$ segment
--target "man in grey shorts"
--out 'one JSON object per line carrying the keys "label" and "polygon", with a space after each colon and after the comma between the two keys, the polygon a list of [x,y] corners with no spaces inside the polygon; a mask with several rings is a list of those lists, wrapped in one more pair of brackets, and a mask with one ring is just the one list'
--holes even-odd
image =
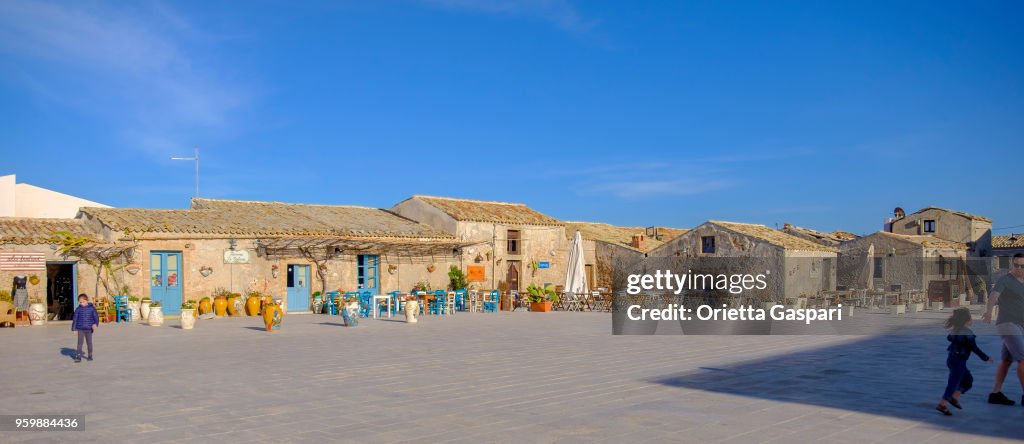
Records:
{"label": "man in grey shorts", "polygon": [[[1023,389],[1024,387],[1024,253],[1019,253],[1014,255],[1011,261],[1010,273],[999,280],[990,293],[983,319],[986,322],[991,322],[993,306],[998,305],[999,309],[998,317],[996,321],[996,328],[1002,339],[1001,361],[997,369],[993,391],[989,394],[988,402],[993,404],[1014,405],[1014,401],[1006,397],[1001,391],[1003,383],[1013,362],[1017,362],[1017,375]],[[1024,407],[1024,395],[1020,401]]]}

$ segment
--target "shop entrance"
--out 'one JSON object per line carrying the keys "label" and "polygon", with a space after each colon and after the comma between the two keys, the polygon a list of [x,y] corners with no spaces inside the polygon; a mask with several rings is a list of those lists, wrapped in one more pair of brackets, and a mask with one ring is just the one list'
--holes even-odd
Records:
{"label": "shop entrance", "polygon": [[55,262],[46,262],[47,282],[47,298],[48,312],[55,314],[54,320],[70,320],[77,305],[77,271],[76,262],[53,261]]}
{"label": "shop entrance", "polygon": [[310,310],[310,265],[288,264],[287,287],[287,299],[286,306],[288,311],[306,311]]}

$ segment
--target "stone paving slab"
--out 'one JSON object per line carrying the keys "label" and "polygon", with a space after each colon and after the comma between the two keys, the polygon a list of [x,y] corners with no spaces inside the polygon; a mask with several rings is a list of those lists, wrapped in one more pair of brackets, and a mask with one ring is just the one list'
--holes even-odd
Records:
{"label": "stone paving slab", "polygon": [[[0,432],[0,442],[566,442],[1009,442],[1024,439],[1024,408],[987,405],[983,398],[991,386],[994,366],[971,360],[977,388],[963,398],[966,409],[948,419],[931,410],[946,381],[945,344],[939,321],[944,314],[923,314],[912,318],[926,326],[933,319],[935,328],[913,336],[611,336],[611,315],[600,313],[515,313],[425,317],[416,326],[388,320],[365,320],[356,328],[340,327],[338,318],[319,315],[287,315],[281,332],[267,333],[257,318],[200,320],[195,330],[182,331],[174,320],[162,327],[104,324],[96,334],[96,361],[74,364],[69,356],[76,339],[67,324],[0,330],[0,414],[85,414],[86,432]],[[989,354],[998,351],[998,337],[981,335],[978,342]],[[1012,380],[1004,391],[1019,400],[1021,388]],[[978,325],[979,334],[991,333],[988,326]]]}

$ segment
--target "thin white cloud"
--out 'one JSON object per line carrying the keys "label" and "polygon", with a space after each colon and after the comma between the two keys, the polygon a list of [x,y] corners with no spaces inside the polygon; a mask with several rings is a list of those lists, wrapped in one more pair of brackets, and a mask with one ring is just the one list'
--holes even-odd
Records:
{"label": "thin white cloud", "polygon": [[719,179],[704,179],[683,178],[679,179],[647,180],[630,180],[612,181],[589,185],[580,189],[580,193],[584,195],[611,195],[625,199],[649,198],[654,197],[693,195],[719,190],[731,186],[731,182]]}
{"label": "thin white cloud", "polygon": [[0,1],[0,50],[19,63],[7,63],[22,71],[13,78],[29,79],[30,90],[47,92],[42,97],[107,119],[123,134],[131,135],[133,139],[126,142],[145,148],[148,140],[175,139],[176,134],[204,128],[221,128],[228,122],[232,110],[247,100],[247,95],[235,82],[217,77],[217,68],[204,61],[203,69],[193,67],[193,59],[183,45],[171,38],[193,27],[181,16],[160,3],[149,4],[155,9],[143,11],[129,7],[104,6],[100,3],[72,3],[60,4],[26,0]]}
{"label": "thin white cloud", "polygon": [[429,6],[452,10],[463,11],[486,14],[505,15],[515,17],[527,17],[547,21],[564,30],[575,33],[585,33],[591,31],[599,24],[599,20],[585,17],[580,11],[567,0],[420,0],[420,2]]}

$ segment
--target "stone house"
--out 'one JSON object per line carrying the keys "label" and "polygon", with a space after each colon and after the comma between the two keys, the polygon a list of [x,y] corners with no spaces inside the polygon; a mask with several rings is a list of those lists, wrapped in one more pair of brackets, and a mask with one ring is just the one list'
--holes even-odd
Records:
{"label": "stone house", "polygon": [[441,197],[415,195],[396,204],[391,210],[395,214],[425,224],[450,235],[469,246],[462,250],[460,261],[465,264],[471,284],[480,288],[525,291],[529,283],[559,285],[564,283],[569,244],[563,223],[520,203],[486,201]]}
{"label": "stone house", "polygon": [[602,288],[613,289],[613,269],[615,264],[624,258],[642,259],[646,254],[684,233],[688,230],[662,227],[633,227],[617,226],[604,223],[584,222],[563,222],[566,228],[565,233],[569,242],[578,230],[583,238],[584,257],[588,287],[592,289]]}
{"label": "stone house", "polygon": [[786,223],[780,231],[801,238],[830,247],[838,248],[842,242],[854,239],[858,236],[851,233],[843,231],[823,232]]}
{"label": "stone house", "polygon": [[[93,297],[97,285],[96,268],[82,263],[76,258],[65,258],[48,242],[54,232],[67,232],[77,236],[89,236],[93,234],[80,219],[51,219],[8,217],[0,217],[0,289],[13,293],[12,289],[14,277],[19,276],[29,277],[35,275],[39,281],[35,284],[29,283],[27,287],[30,300],[45,301],[49,312],[58,320],[69,319],[77,302],[77,295],[84,292]],[[114,247],[107,243],[93,243],[91,248],[98,249]]]}
{"label": "stone house", "polygon": [[897,234],[883,231],[845,242],[840,247],[839,284],[851,288],[889,290],[896,288],[903,290],[926,290],[931,281],[960,281],[967,277],[966,267],[967,247],[964,243],[951,241],[929,235]]}
{"label": "stone house", "polygon": [[731,273],[755,274],[768,272],[769,289],[762,293],[766,298],[777,300],[813,295],[821,292],[835,289],[835,261],[838,253],[837,249],[785,233],[763,225],[712,220],[702,224],[669,241],[648,253],[648,264],[653,264],[652,258],[676,258],[689,259],[724,258],[719,264],[725,267],[737,266],[730,269]]}
{"label": "stone house", "polygon": [[305,311],[309,309],[311,293],[315,291],[345,291],[366,290],[376,294],[394,290],[409,290],[418,282],[428,282],[433,288],[446,288],[448,280],[447,266],[459,264],[459,252],[463,245],[451,235],[381,209],[352,206],[221,200],[195,198],[189,210],[81,208],[79,218],[100,243],[126,246],[132,252],[118,272],[118,278],[132,293],[164,301],[165,313],[178,314],[181,300],[197,300],[221,288],[240,293],[253,289],[282,298],[288,311]]}
{"label": "stone house", "polygon": [[965,244],[968,249],[968,257],[987,257],[991,255],[992,243],[992,223],[991,219],[963,212],[936,207],[927,207],[908,215],[903,215],[901,210],[897,209],[895,217],[887,220],[885,224],[885,231],[896,234],[933,236],[940,239]]}

